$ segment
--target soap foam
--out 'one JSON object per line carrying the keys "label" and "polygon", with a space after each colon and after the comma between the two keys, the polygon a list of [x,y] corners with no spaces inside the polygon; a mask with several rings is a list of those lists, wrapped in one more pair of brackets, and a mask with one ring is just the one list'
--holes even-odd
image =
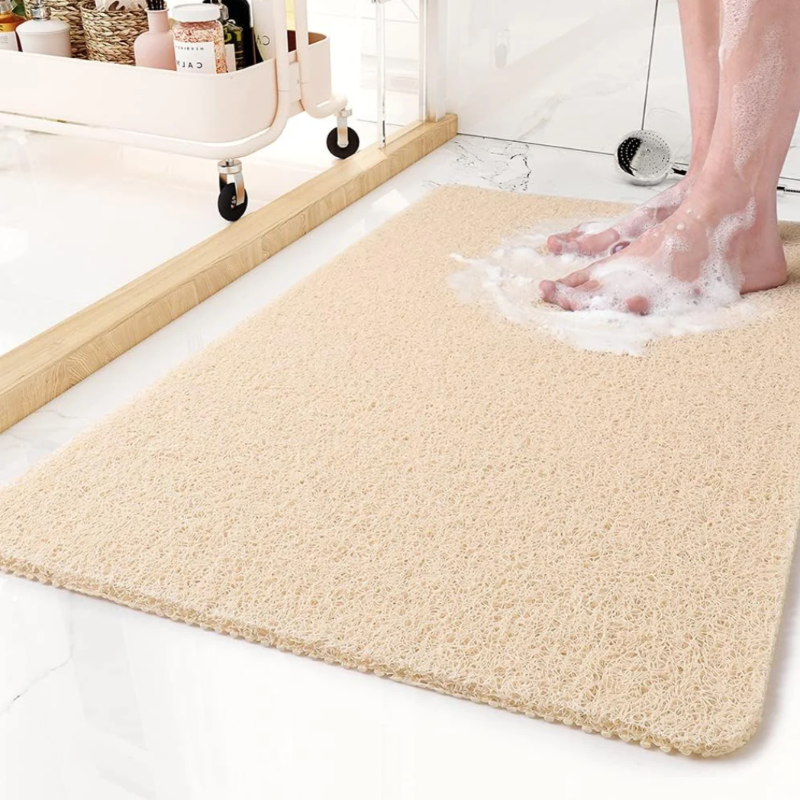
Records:
{"label": "soap foam", "polygon": [[734,165],[738,175],[744,178],[744,169],[752,156],[759,152],[768,137],[778,111],[785,70],[781,30],[776,27],[769,31],[765,38],[759,63],[749,76],[733,88],[732,123],[734,149]]}
{"label": "soap foam", "polygon": [[723,4],[723,12],[720,57],[721,61],[729,57],[736,48],[744,35],[752,17],[755,4],[758,0],[727,0]]}
{"label": "soap foam", "polygon": [[[696,281],[681,281],[671,276],[668,263],[652,264],[641,259],[618,257],[593,268],[592,279],[601,282],[583,310],[569,311],[541,302],[539,288],[541,280],[557,280],[572,271],[588,267],[595,259],[574,255],[552,255],[544,247],[550,231],[542,229],[506,241],[486,259],[453,256],[464,268],[450,276],[449,283],[463,302],[479,304],[515,323],[542,331],[578,349],[641,356],[649,342],[659,338],[714,331],[741,325],[756,316],[756,305],[739,295],[740,273],[726,261],[726,252],[734,234],[752,225],[755,218],[755,204],[751,203],[742,213],[728,216],[709,234],[709,254]],[[647,298],[651,312],[643,316],[628,312],[624,300],[639,295]],[[680,236],[665,238],[665,250],[668,255],[688,249],[688,243]],[[562,286],[558,290],[569,293],[575,290]]]}
{"label": "soap foam", "polygon": [[[613,220],[585,222],[574,227],[585,236],[600,234],[611,228],[617,235],[604,250],[596,249],[596,243],[592,244],[595,258],[612,255],[623,249],[647,231],[653,228],[665,219],[681,205],[691,183],[691,179],[685,178],[636,207],[621,219]],[[562,240],[562,251],[569,253],[580,253],[581,240],[579,239]]]}

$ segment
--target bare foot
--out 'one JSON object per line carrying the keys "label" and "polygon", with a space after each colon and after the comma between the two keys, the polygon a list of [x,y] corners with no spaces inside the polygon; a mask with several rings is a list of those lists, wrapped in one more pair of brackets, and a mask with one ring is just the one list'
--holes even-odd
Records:
{"label": "bare foot", "polygon": [[622,252],[596,262],[557,281],[544,281],[539,285],[543,299],[566,310],[593,308],[616,309],[641,314],[647,314],[669,294],[673,299],[679,295],[684,303],[707,296],[725,305],[740,294],[773,288],[786,282],[786,260],[777,228],[774,201],[769,198],[759,202],[742,192],[736,198],[729,193],[722,196],[717,187],[706,192],[697,189],[668,219],[648,231]]}
{"label": "bare foot", "polygon": [[547,247],[550,252],[556,254],[566,253],[600,257],[613,254],[625,248],[647,231],[668,218],[681,204],[687,196],[692,183],[692,178],[685,178],[665,190],[617,221],[610,227],[599,232],[591,232],[586,230],[585,226],[579,226],[568,232],[551,235],[547,241]]}

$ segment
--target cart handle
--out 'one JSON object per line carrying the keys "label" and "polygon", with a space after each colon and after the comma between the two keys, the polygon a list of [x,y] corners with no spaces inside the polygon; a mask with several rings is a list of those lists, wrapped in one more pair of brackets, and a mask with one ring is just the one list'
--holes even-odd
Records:
{"label": "cart handle", "polygon": [[[315,118],[322,118],[336,114],[346,106],[348,100],[343,96],[334,96],[320,104],[315,104],[309,96],[310,79],[308,50],[309,46],[307,5],[305,0],[296,0],[295,7],[295,23],[297,58],[299,69],[301,102],[306,113]],[[285,0],[280,2],[275,4],[285,6]],[[284,26],[286,25],[284,10]]]}

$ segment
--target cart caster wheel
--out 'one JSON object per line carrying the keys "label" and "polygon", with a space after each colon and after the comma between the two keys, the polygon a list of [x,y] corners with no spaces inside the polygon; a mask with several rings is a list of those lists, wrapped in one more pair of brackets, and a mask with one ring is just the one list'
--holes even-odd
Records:
{"label": "cart caster wheel", "polygon": [[236,187],[234,183],[230,183],[221,188],[218,200],[218,209],[221,216],[227,221],[233,222],[238,220],[243,216],[246,211],[248,203],[248,196],[246,190],[244,194],[244,201],[241,205],[236,205]]}
{"label": "cart caster wheel", "polygon": [[352,128],[348,127],[348,142],[347,146],[343,148],[338,146],[338,132],[336,127],[329,134],[327,138],[327,147],[330,153],[334,156],[341,159],[345,159],[356,153],[359,148],[360,142],[358,135]]}

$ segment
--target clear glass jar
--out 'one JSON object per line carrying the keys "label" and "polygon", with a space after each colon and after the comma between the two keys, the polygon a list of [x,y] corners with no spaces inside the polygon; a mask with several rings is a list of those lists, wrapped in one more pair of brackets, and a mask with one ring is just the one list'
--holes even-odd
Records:
{"label": "clear glass jar", "polygon": [[173,9],[174,24],[172,30],[174,42],[177,71],[194,73],[215,74],[227,72],[225,51],[224,32],[219,20],[220,10],[218,5],[198,3],[178,6]]}

